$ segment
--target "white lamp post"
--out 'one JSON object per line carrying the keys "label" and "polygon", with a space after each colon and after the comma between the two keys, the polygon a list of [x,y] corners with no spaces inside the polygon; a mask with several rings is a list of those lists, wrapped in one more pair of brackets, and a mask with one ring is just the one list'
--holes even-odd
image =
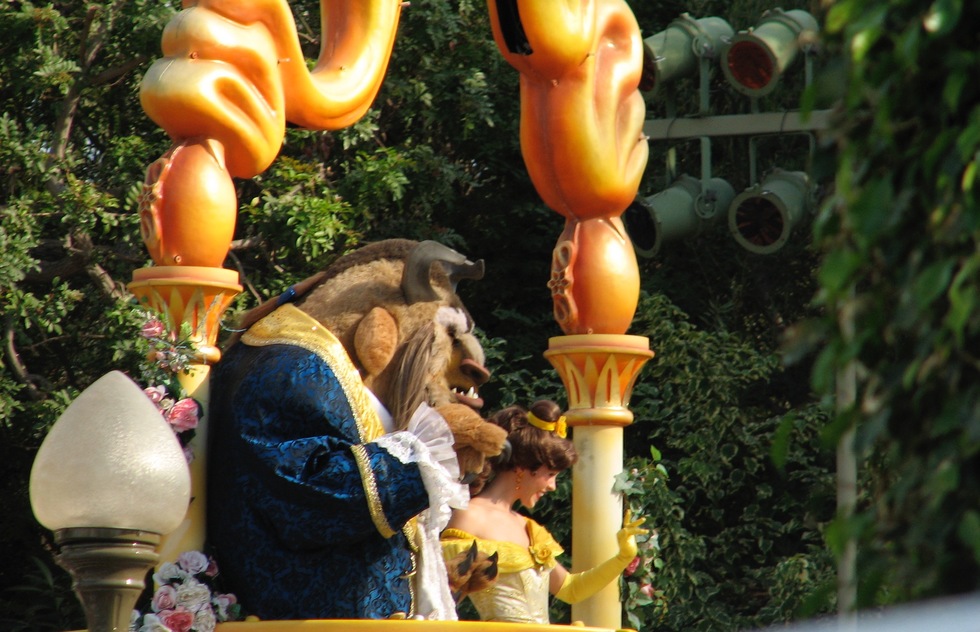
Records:
{"label": "white lamp post", "polygon": [[73,588],[84,606],[89,632],[127,632],[133,606],[145,587],[145,573],[159,561],[157,550],[161,535],[174,530],[184,518],[190,498],[190,476],[187,461],[175,435],[159,411],[138,385],[119,371],[110,371],[85,390],[62,414],[41,445],[30,473],[30,497],[34,514],[40,523],[54,532],[59,551],[55,560],[73,576]]}

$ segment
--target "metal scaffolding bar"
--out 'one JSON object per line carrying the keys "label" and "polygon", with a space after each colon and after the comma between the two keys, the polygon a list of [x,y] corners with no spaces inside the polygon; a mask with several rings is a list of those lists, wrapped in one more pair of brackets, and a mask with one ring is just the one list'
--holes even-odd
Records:
{"label": "metal scaffolding bar", "polygon": [[809,132],[828,128],[832,110],[814,110],[805,115],[798,111],[772,112],[698,117],[689,117],[647,120],[644,125],[644,134],[652,140],[675,140],[701,137],[728,136],[745,136]]}

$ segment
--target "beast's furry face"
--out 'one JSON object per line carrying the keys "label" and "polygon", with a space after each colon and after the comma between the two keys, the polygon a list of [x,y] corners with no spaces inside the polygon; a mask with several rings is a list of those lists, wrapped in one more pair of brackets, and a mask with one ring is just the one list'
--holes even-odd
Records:
{"label": "beast's furry face", "polygon": [[[489,378],[482,347],[473,332],[474,323],[453,289],[453,282],[443,265],[432,265],[433,261],[423,262],[422,275],[410,269],[410,256],[415,243],[396,239],[398,248],[363,259],[326,278],[297,305],[331,331],[343,344],[366,384],[390,411],[397,427],[403,427],[420,402],[425,401],[434,406],[458,402],[478,410],[482,405],[478,390]],[[408,287],[405,279],[410,277],[415,285]],[[418,290],[421,276],[423,292]]]}
{"label": "beast's furry face", "polygon": [[468,405],[475,410],[479,410],[483,404],[477,389],[488,380],[489,374],[484,367],[485,358],[483,349],[473,331],[474,327],[467,314],[460,308],[440,307],[436,313],[436,334],[435,347],[448,350],[438,355],[438,361],[444,364],[438,368],[439,392],[429,393],[430,404],[436,406],[446,403],[456,402]]}
{"label": "beast's furry face", "polygon": [[462,403],[478,411],[484,403],[479,396],[479,389],[489,378],[489,373],[484,366],[484,352],[473,332],[473,324],[461,309],[443,306],[437,309],[432,321],[411,332],[410,336],[399,348],[393,361],[379,374],[372,379],[365,381],[391,412],[399,427],[402,419],[407,420],[423,400],[435,407],[450,403]]}

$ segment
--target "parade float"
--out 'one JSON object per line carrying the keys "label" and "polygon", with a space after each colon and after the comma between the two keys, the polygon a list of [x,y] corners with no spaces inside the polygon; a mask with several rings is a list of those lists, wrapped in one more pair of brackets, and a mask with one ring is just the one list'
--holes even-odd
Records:
{"label": "parade float", "polygon": [[[173,329],[189,332],[194,347],[189,367],[179,377],[185,392],[201,404],[204,412],[193,440],[198,447],[188,477],[164,469],[180,446],[167,445],[168,456],[146,455],[147,464],[130,473],[117,468],[116,454],[91,460],[116,469],[107,481],[96,511],[66,516],[43,508],[56,505],[59,467],[73,462],[52,448],[41,450],[34,470],[51,468],[51,476],[32,475],[32,501],[40,521],[56,533],[60,563],[72,573],[92,631],[128,629],[130,613],[147,570],[204,547],[209,462],[207,458],[210,368],[222,358],[217,339],[221,317],[241,288],[237,271],[222,268],[234,233],[238,204],[232,178],[252,178],[271,166],[281,148],[287,123],[315,130],[335,130],[351,125],[369,109],[383,80],[402,10],[409,4],[394,0],[321,0],[321,56],[309,65],[300,48],[287,0],[203,0],[187,3],[163,31],[162,56],[147,70],[140,93],[145,112],[174,140],[171,148],[148,168],[140,205],[141,235],[154,265],[134,271],[130,291]],[[519,72],[521,103],[521,148],[529,174],[543,201],[565,221],[554,247],[550,282],[555,318],[564,335],[552,338],[544,354],[568,389],[568,420],[580,459],[573,471],[572,539],[573,571],[591,567],[615,554],[615,536],[623,515],[621,499],[611,489],[623,466],[623,429],[633,421],[628,399],[641,368],[653,355],[646,338],[627,334],[639,297],[639,267],[620,215],[634,200],[647,160],[647,140],[643,133],[645,106],[638,90],[643,64],[643,45],[636,20],[624,0],[582,0],[577,3],[491,0],[487,4],[499,53]],[[295,630],[387,630],[405,626],[434,631],[457,629],[541,629],[539,625],[447,621],[318,619],[218,623],[223,631],[268,632]],[[616,582],[572,608],[572,620],[585,629],[615,630],[622,627],[619,587]],[[188,509],[175,516],[128,515],[127,489],[115,483],[135,484],[143,477],[159,487],[168,504]],[[112,397],[129,397],[123,385],[108,385]],[[84,406],[75,406],[65,418],[85,414]],[[51,433],[55,442],[59,427],[73,422],[63,418]]]}

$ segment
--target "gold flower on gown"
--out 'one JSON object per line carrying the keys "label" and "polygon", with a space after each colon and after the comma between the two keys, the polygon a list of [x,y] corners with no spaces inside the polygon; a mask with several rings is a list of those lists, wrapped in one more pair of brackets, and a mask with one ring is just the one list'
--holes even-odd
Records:
{"label": "gold flower on gown", "polygon": [[550,566],[554,565],[554,554],[547,542],[542,542],[540,543],[532,544],[530,547],[530,552],[533,559],[537,564],[544,566]]}

